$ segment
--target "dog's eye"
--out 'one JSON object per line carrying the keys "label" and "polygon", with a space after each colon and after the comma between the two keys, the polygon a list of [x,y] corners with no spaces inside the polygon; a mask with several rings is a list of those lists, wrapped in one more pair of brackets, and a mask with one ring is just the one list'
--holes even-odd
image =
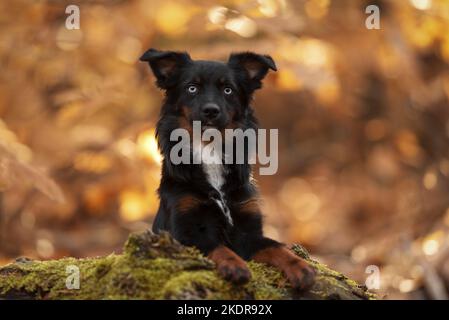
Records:
{"label": "dog's eye", "polygon": [[231,89],[233,88],[227,87],[224,89],[224,93],[227,95],[228,95],[232,94],[233,90]]}
{"label": "dog's eye", "polygon": [[198,87],[194,85],[190,85],[189,87],[188,85],[187,91],[191,94],[196,94],[198,91]]}

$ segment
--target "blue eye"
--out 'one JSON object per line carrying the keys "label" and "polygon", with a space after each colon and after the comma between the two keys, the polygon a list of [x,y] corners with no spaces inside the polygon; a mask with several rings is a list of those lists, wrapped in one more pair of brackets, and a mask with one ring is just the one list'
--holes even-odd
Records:
{"label": "blue eye", "polygon": [[233,88],[227,87],[225,89],[224,87],[224,92],[227,96],[228,95],[232,94],[233,90],[231,89]]}
{"label": "blue eye", "polygon": [[198,87],[194,85],[190,85],[189,87],[188,85],[187,91],[191,94],[196,94],[198,91]]}

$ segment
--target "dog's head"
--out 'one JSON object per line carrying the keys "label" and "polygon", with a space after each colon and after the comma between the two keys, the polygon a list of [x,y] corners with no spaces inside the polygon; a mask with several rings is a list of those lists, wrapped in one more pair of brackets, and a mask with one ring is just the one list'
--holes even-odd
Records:
{"label": "dog's head", "polygon": [[157,80],[157,85],[166,92],[166,102],[165,107],[171,109],[166,111],[171,114],[175,113],[184,120],[178,126],[192,125],[192,121],[200,121],[203,129],[210,127],[221,129],[235,127],[235,123],[240,121],[245,115],[254,90],[261,88],[262,81],[270,69],[276,70],[275,64],[271,56],[255,54],[251,52],[237,53],[231,55],[226,63],[213,61],[192,60],[188,54],[183,52],[161,51],[150,49],[141,56],[140,60],[148,62]]}

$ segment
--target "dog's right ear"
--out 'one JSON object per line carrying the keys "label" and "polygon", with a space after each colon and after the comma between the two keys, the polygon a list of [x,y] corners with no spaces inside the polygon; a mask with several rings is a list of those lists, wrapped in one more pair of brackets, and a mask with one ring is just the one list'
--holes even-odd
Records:
{"label": "dog's right ear", "polygon": [[153,73],[157,79],[157,85],[163,89],[167,89],[173,83],[172,79],[176,76],[178,71],[185,65],[192,61],[190,57],[186,52],[164,51],[159,51],[152,48],[147,51],[140,57],[140,61],[144,61],[148,62],[151,68]]}

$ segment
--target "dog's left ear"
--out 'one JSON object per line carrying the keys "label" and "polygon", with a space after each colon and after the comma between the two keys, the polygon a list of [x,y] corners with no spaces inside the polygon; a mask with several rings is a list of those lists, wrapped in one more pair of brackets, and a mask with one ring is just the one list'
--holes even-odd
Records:
{"label": "dog's left ear", "polygon": [[268,55],[260,55],[255,53],[249,52],[244,52],[242,53],[237,53],[231,54],[228,61],[228,65],[232,68],[244,71],[251,85],[251,89],[253,90],[261,88],[262,84],[261,82],[266,75],[270,69],[274,71],[278,71],[277,70],[274,60]]}
{"label": "dog's left ear", "polygon": [[154,74],[157,79],[157,85],[163,89],[170,87],[171,81],[177,73],[184,65],[188,64],[191,60],[190,56],[186,52],[164,51],[160,51],[152,48],[147,51],[140,57],[140,61],[144,61],[148,62]]}

